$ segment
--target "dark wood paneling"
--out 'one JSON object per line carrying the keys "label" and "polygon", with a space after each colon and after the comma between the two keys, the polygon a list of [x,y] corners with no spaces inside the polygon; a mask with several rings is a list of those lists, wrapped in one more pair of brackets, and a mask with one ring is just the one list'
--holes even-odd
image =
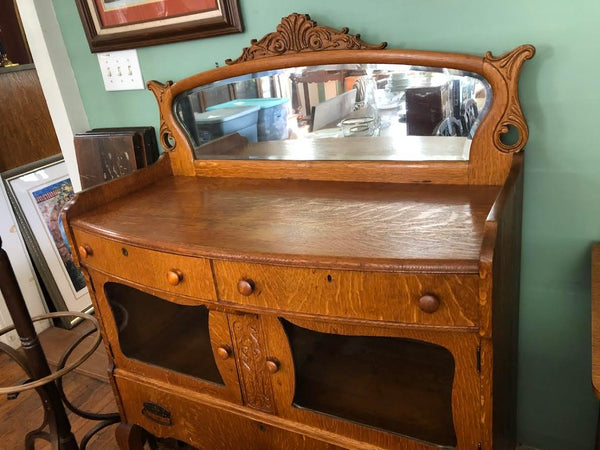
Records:
{"label": "dark wood paneling", "polygon": [[30,65],[19,70],[0,70],[0,172],[24,165],[62,152],[60,148],[35,68]]}
{"label": "dark wood paneling", "polygon": [[16,5],[14,0],[3,0],[0,4],[0,40],[5,51],[11,61],[20,64],[29,64],[33,62],[22,27]]}
{"label": "dark wood paneling", "polygon": [[522,195],[523,187],[523,154],[515,156],[512,168],[505,185],[488,217],[482,251],[480,297],[487,301],[481,301],[482,325],[481,336],[483,396],[488,398],[483,403],[486,417],[492,417],[492,435],[485,438],[493,440],[493,449],[503,449],[516,448],[516,417],[515,413],[517,397],[517,356],[519,305]]}

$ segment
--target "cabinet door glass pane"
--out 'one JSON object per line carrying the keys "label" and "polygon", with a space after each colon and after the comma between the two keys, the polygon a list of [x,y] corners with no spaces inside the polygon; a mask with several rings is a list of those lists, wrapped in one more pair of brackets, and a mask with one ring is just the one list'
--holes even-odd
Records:
{"label": "cabinet door glass pane", "polygon": [[290,343],[295,369],[295,383],[294,406],[308,409],[442,446],[455,446],[457,442],[452,419],[451,398],[455,364],[452,354],[445,348],[429,343],[401,338],[339,335],[316,332],[295,325],[280,318]]}
{"label": "cabinet door glass pane", "polygon": [[104,285],[105,294],[111,308],[118,332],[119,344],[122,352],[126,357],[220,384],[224,384],[216,365],[211,347],[208,324],[209,310],[203,306],[190,306],[175,304],[128,286],[117,283],[109,282]]}

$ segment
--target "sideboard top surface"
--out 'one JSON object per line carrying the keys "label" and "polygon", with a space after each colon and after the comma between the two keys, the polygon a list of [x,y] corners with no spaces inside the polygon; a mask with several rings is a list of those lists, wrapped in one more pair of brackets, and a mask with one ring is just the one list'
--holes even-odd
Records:
{"label": "sideboard top surface", "polygon": [[85,213],[71,221],[74,227],[95,232],[135,245],[167,252],[236,260],[334,267],[473,273],[477,273],[485,220],[501,187],[494,186],[422,185],[374,183],[350,183],[280,180],[226,179],[170,176],[147,187]]}

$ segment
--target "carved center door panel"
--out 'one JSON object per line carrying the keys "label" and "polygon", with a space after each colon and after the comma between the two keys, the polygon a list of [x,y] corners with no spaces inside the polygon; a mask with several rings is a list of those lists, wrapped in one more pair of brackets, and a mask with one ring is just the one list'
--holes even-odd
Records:
{"label": "carved center door panel", "polygon": [[229,323],[231,335],[234,344],[239,380],[242,391],[242,398],[245,405],[255,409],[271,413],[276,413],[270,374],[278,371],[279,361],[269,356],[266,344],[266,332],[264,328],[264,318],[260,316],[251,314],[229,314]]}

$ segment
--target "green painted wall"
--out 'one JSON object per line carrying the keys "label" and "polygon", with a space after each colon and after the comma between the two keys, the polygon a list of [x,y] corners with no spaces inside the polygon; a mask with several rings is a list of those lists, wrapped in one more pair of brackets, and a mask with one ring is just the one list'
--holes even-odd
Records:
{"label": "green painted wall", "polygon": [[[597,406],[590,384],[590,242],[600,239],[600,147],[595,136],[599,130],[600,92],[597,81],[600,70],[600,33],[596,30],[600,15],[600,2],[593,0],[564,1],[538,0],[471,1],[467,0],[380,0],[369,2],[357,0],[304,0],[301,7],[296,1],[240,0],[246,33],[139,49],[139,59],[145,80],[176,80],[213,67],[228,57],[237,57],[252,37],[258,38],[273,30],[281,18],[291,12],[307,12],[322,25],[347,26],[370,42],[388,41],[391,48],[409,48],[482,54],[489,49],[497,54],[523,43],[531,43],[537,47],[537,55],[524,66],[520,87],[522,105],[530,126],[530,140],[527,147],[524,214],[520,335],[518,424],[520,442],[545,449],[567,450],[592,448]],[[95,127],[158,124],[157,107],[149,91],[105,92],[96,57],[91,54],[73,0],[53,0],[90,124]]]}

